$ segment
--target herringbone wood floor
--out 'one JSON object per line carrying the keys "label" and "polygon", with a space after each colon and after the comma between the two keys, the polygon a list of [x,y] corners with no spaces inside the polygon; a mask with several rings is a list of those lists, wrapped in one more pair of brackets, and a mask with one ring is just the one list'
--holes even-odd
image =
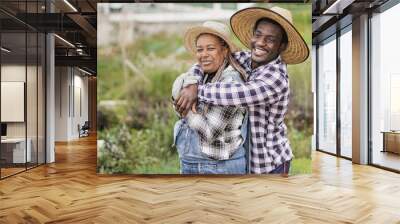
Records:
{"label": "herringbone wood floor", "polygon": [[40,167],[7,179],[0,181],[0,223],[172,223],[374,223],[400,223],[400,175],[367,166],[352,165],[350,161],[319,153],[313,155],[313,174],[294,176],[287,178],[276,176],[210,177],[150,176],[104,176],[96,175],[96,140],[94,136],[80,141],[56,145],[56,163]]}

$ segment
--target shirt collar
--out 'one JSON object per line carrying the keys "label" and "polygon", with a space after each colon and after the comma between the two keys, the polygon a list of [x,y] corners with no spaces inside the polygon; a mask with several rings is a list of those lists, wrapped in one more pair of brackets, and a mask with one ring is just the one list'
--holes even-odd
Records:
{"label": "shirt collar", "polygon": [[259,66],[252,70],[252,72],[256,72],[257,71],[263,70],[267,67],[270,66],[279,65],[283,64],[283,60],[282,62],[280,54],[278,57],[266,64]]}

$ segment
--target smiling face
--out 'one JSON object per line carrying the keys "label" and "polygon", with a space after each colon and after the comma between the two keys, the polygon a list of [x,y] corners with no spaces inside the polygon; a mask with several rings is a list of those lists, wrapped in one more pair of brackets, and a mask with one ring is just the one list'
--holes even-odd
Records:
{"label": "smiling face", "polygon": [[276,24],[267,21],[261,20],[257,25],[254,31],[253,36],[251,39],[251,47],[252,69],[268,63],[278,57],[281,52],[285,49],[287,44],[281,40],[283,40],[284,32],[280,26]]}
{"label": "smiling face", "polygon": [[202,34],[197,38],[196,45],[196,57],[201,67],[205,73],[213,73],[217,71],[220,66],[222,66],[224,59],[228,52],[227,47],[223,46],[222,41],[219,37],[211,34]]}

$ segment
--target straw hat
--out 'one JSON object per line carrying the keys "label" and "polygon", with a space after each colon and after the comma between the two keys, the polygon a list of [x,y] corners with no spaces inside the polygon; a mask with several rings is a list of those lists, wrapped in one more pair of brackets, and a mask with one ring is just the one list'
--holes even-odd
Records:
{"label": "straw hat", "polygon": [[288,39],[288,44],[286,50],[280,54],[283,61],[288,64],[296,64],[300,63],[304,61],[308,58],[309,54],[309,50],[307,45],[304,40],[300,34],[294,26],[292,20],[292,16],[290,11],[279,7],[273,7],[269,9],[256,7],[252,7],[241,10],[237,12],[232,16],[230,21],[232,29],[235,34],[238,38],[247,48],[251,49],[251,39],[253,35],[253,28],[255,24],[259,19],[264,18],[268,18],[280,24],[285,31],[287,35]]}
{"label": "straw hat", "polygon": [[194,54],[196,54],[196,39],[200,34],[204,34],[206,33],[215,35],[223,39],[228,45],[232,53],[238,50],[237,46],[229,39],[230,31],[228,27],[224,24],[218,22],[210,21],[206,21],[201,25],[192,27],[187,30],[184,35],[184,45],[186,49],[190,52]]}

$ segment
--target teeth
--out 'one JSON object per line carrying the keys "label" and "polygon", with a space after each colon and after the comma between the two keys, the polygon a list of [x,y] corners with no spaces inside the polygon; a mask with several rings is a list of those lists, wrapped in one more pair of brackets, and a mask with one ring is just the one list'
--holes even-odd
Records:
{"label": "teeth", "polygon": [[265,53],[266,51],[262,49],[256,48],[256,53],[261,54],[261,53]]}
{"label": "teeth", "polygon": [[264,50],[259,48],[255,48],[254,50],[254,54],[257,56],[261,56],[266,54],[268,52]]}

